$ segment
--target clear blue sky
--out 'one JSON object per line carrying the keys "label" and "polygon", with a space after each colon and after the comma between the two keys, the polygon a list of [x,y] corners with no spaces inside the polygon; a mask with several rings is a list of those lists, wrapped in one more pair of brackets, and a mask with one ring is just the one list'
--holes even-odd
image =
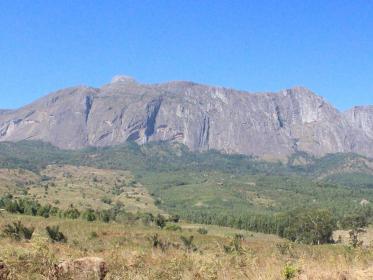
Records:
{"label": "clear blue sky", "polygon": [[373,1],[369,0],[279,0],[205,1],[199,0],[103,1],[1,0],[0,8],[0,108],[15,108],[24,105],[49,92],[64,87],[81,84],[100,86],[106,83],[116,74],[130,75],[142,82],[150,83],[172,80],[192,80],[198,82],[254,91],[275,91],[301,84],[323,96],[340,109],[345,109],[353,105],[373,104]]}

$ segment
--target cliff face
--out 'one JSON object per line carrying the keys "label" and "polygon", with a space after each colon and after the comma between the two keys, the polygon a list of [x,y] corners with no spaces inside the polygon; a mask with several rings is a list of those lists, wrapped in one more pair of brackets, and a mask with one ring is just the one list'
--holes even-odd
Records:
{"label": "cliff face", "polygon": [[163,84],[143,85],[128,77],[115,77],[111,83],[99,89],[87,87],[77,87],[60,90],[18,110],[0,112],[0,141],[41,140],[51,143],[61,148],[74,149],[90,146],[105,146],[118,144],[130,140],[141,144],[151,141],[179,141],[193,150],[215,149],[229,153],[253,154],[264,157],[283,158],[297,151],[303,151],[319,156],[329,153],[342,152],[354,152],[373,157],[373,107],[357,107],[343,113],[339,112],[324,100],[307,89],[299,87],[282,91],[278,93],[261,93],[255,94],[223,88],[206,86],[189,82],[172,82]]}

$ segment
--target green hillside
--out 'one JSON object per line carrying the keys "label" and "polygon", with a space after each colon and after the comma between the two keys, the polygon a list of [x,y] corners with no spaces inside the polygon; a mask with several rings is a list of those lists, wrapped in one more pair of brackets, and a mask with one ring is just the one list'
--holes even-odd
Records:
{"label": "green hillside", "polygon": [[[274,232],[278,215],[297,209],[329,208],[336,220],[340,220],[347,215],[363,210],[369,213],[366,209],[373,200],[372,177],[373,179],[372,160],[358,155],[344,154],[330,155],[317,159],[304,154],[297,154],[290,158],[287,164],[279,162],[267,162],[251,157],[240,155],[227,155],[214,151],[199,153],[190,152],[186,147],[180,144],[156,143],[141,146],[131,143],[105,148],[91,148],[78,151],[60,150],[50,145],[39,142],[0,143],[0,168],[20,168],[42,175],[48,165],[60,165],[81,166],[109,170],[123,170],[132,173],[135,181],[145,188],[158,208],[171,214],[177,214],[191,221],[240,227],[267,232]],[[39,196],[39,200],[54,203],[52,201]],[[31,188],[30,194],[39,193]],[[79,184],[74,184],[73,188],[79,188]],[[113,189],[111,184],[107,189]],[[17,186],[22,187],[22,183]]]}

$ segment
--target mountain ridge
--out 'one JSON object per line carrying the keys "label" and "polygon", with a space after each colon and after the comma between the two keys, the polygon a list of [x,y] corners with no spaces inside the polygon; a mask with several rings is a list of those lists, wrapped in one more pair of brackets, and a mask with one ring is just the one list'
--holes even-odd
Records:
{"label": "mountain ridge", "polygon": [[319,157],[328,153],[351,152],[373,157],[373,106],[356,106],[344,112],[339,111],[322,97],[317,95],[307,88],[299,86],[277,92],[253,93],[228,88],[204,85],[188,81],[174,81],[157,84],[142,84],[127,76],[115,76],[111,82],[99,88],[80,86],[62,89],[47,95],[19,109],[8,111],[0,110],[0,141],[41,140],[66,149],[77,149],[90,146],[107,146],[119,144],[129,140],[142,144],[154,141],[175,141],[186,145],[192,150],[200,151],[214,149],[227,153],[235,153],[258,156],[268,159],[282,159],[296,152],[303,151]]}

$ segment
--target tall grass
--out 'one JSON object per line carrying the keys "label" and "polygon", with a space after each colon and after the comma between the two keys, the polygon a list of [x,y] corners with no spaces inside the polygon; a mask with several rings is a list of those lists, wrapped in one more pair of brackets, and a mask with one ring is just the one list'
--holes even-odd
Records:
{"label": "tall grass", "polygon": [[[155,225],[146,227],[141,223],[129,225],[62,219],[55,218],[27,217],[7,214],[0,222],[0,227],[18,221],[36,227],[31,241],[15,241],[7,237],[0,238],[0,257],[9,268],[11,279],[45,279],[50,269],[61,260],[73,259],[85,256],[97,256],[105,259],[109,267],[109,273],[105,279],[148,279],[155,280],[184,279],[247,279],[270,280],[285,279],[285,274],[289,277],[295,273],[295,278],[316,280],[327,279],[337,279],[343,275],[348,279],[368,279],[372,270],[373,254],[372,247],[353,248],[343,244],[314,246],[298,244],[283,240],[275,236],[260,234],[213,226],[205,226],[208,231],[207,235],[197,234],[200,225],[180,224],[183,232],[162,230]],[[52,225],[59,226],[58,230],[67,236],[67,243],[50,242],[45,228]],[[239,249],[240,253],[225,252],[224,245],[232,246]],[[148,241],[152,235],[157,243],[169,244],[165,249]],[[197,251],[184,249],[192,244],[197,247]],[[186,244],[181,240],[181,236],[185,236]],[[94,231],[94,238],[90,237]]]}

